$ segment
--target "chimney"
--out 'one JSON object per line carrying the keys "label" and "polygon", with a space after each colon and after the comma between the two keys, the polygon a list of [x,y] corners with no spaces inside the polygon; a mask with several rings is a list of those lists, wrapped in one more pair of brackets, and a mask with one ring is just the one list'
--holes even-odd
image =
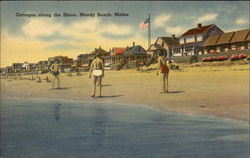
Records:
{"label": "chimney", "polygon": [[135,47],[135,42],[133,42],[133,47]]}
{"label": "chimney", "polygon": [[201,22],[200,24],[199,22],[197,25],[198,28],[201,28],[202,26]]}
{"label": "chimney", "polygon": [[172,34],[172,38],[175,39],[175,34]]}

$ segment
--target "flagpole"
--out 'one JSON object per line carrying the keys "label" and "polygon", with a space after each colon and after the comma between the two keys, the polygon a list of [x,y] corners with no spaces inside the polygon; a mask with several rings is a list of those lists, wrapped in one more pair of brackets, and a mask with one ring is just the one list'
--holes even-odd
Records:
{"label": "flagpole", "polygon": [[148,32],[148,49],[150,47],[151,43],[151,24],[150,13],[149,15],[149,21],[148,25],[149,23]]}

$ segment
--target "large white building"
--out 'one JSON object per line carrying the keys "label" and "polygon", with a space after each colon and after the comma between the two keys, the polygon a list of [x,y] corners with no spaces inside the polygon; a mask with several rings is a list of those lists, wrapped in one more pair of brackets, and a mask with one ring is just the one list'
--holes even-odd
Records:
{"label": "large white building", "polygon": [[201,47],[204,43],[210,36],[220,34],[224,32],[217,26],[213,24],[208,25],[204,26],[203,27],[201,23],[199,23],[196,28],[189,29],[189,30],[182,34],[179,38],[179,45],[176,46],[172,48],[173,56],[181,56],[194,55],[195,51],[195,47],[199,49],[199,53],[203,53],[202,47]]}

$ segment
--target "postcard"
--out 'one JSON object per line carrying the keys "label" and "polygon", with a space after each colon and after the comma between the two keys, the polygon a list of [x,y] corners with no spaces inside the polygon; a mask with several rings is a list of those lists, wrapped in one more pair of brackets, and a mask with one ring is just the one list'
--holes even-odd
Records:
{"label": "postcard", "polygon": [[249,89],[250,39],[249,16],[249,1],[1,1],[1,61],[0,68],[1,94],[0,99],[1,107],[0,158],[249,158],[250,139],[249,132]]}

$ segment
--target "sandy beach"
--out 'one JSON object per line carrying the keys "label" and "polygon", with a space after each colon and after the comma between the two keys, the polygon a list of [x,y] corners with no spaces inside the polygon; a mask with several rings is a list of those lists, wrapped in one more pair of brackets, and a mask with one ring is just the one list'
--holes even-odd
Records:
{"label": "sandy beach", "polygon": [[[44,80],[47,76],[52,80],[52,74],[46,74],[38,75],[42,79],[41,83],[36,82],[37,80],[18,79],[14,80],[6,79],[1,79],[1,97],[34,98],[68,99],[73,100],[105,102],[114,102],[130,104],[142,104],[161,110],[178,112],[190,114],[201,114],[234,119],[245,121],[249,121],[249,65],[240,65],[209,67],[199,67],[181,66],[181,70],[171,70],[169,77],[169,93],[160,93],[161,87],[158,77],[155,70],[147,71],[125,70],[117,71],[109,70],[105,72],[105,77],[103,81],[103,98],[92,98],[90,97],[92,90],[92,79],[88,79],[88,72],[82,72],[80,77],[73,73],[73,76],[69,76],[65,73],[61,75],[61,85],[62,89],[51,89],[52,83],[45,82]],[[31,75],[23,75],[22,78],[31,78]],[[32,76],[37,77],[37,74]]]}

